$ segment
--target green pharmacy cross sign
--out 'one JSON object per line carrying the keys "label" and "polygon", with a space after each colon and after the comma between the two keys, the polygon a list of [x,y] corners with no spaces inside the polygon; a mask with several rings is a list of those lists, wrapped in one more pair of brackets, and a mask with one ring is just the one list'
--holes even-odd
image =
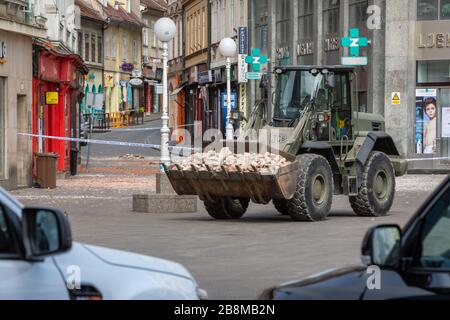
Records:
{"label": "green pharmacy cross sign", "polygon": [[351,66],[368,66],[368,57],[364,57],[360,56],[360,47],[366,47],[370,44],[368,38],[364,37],[360,37],[360,30],[356,28],[349,29],[349,37],[345,37],[341,39],[341,46],[349,48],[349,52],[350,56],[341,58],[341,64]]}
{"label": "green pharmacy cross sign", "polygon": [[262,56],[261,53],[261,49],[257,48],[252,48],[252,53],[250,56],[246,56],[245,60],[245,64],[246,63],[251,66],[251,68],[252,72],[248,72],[247,75],[247,79],[250,80],[260,80],[261,78],[261,67],[262,65],[266,65],[268,62],[268,57],[266,56]]}

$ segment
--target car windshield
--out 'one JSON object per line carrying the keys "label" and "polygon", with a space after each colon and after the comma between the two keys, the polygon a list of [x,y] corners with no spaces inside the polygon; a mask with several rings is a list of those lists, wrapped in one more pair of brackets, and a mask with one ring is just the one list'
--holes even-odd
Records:
{"label": "car windshield", "polygon": [[275,100],[274,118],[283,119],[295,119],[305,107],[314,97],[316,90],[323,78],[323,77],[320,73],[315,76],[308,71],[289,71],[278,76]]}

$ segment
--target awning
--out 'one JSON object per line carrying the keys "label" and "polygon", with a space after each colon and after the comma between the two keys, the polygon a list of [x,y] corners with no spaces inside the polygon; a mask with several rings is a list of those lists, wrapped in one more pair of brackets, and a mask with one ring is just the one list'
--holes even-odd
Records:
{"label": "awning", "polygon": [[185,85],[183,85],[179,87],[172,92],[171,91],[170,96],[176,96],[184,89]]}

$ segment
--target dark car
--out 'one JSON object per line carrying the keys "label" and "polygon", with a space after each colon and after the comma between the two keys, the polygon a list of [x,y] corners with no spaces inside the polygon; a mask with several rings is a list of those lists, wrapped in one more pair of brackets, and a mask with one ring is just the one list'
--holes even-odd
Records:
{"label": "dark car", "polygon": [[450,175],[444,182],[420,208],[402,231],[398,225],[383,225],[372,228],[367,233],[362,245],[362,265],[328,271],[318,275],[298,281],[293,281],[265,291],[259,298],[266,300],[368,300],[413,299],[450,299]]}

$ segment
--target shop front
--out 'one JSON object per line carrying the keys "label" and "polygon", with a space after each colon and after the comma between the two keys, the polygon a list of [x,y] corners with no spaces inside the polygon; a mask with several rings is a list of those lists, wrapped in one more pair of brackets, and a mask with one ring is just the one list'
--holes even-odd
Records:
{"label": "shop front", "polygon": [[417,70],[415,95],[416,101],[414,108],[414,123],[413,158],[418,158],[425,161],[413,161],[412,169],[450,170],[450,31],[450,21],[420,21],[416,23],[416,62]]}
{"label": "shop front", "polygon": [[[76,55],[65,55],[39,45],[35,45],[35,57],[37,64],[34,71],[33,86],[33,111],[32,115],[33,123],[32,129],[34,134],[43,136],[79,138],[81,118],[80,117],[80,105],[84,84],[84,76],[89,71],[83,63],[80,57]],[[78,159],[71,159],[71,151],[78,151],[78,143],[41,137],[33,139],[33,152],[57,153],[58,157],[58,172],[69,171],[71,161],[78,161]]]}

